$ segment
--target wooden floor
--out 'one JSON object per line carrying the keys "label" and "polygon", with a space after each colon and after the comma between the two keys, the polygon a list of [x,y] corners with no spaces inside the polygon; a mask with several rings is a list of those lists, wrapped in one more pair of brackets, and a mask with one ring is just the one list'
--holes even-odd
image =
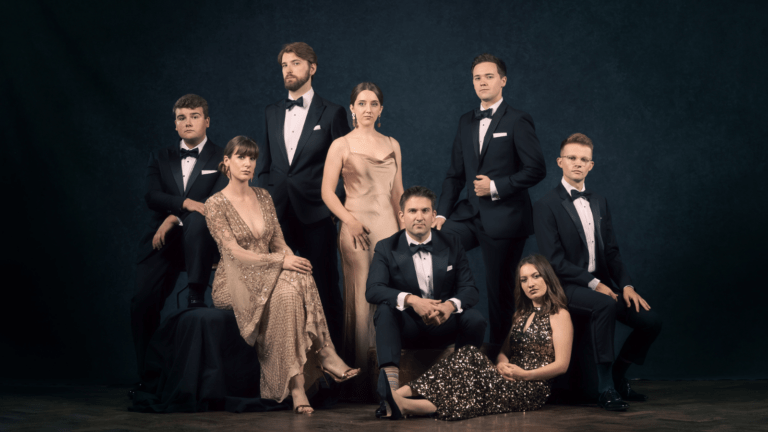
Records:
{"label": "wooden floor", "polygon": [[317,430],[328,431],[363,430],[367,432],[379,431],[474,430],[490,431],[503,430],[528,431],[664,431],[701,430],[768,431],[768,381],[635,382],[632,387],[651,396],[650,402],[636,403],[625,413],[608,413],[594,406],[547,405],[540,411],[491,416],[456,422],[447,422],[426,418],[418,418],[399,421],[379,420],[374,417],[375,405],[340,404],[330,409],[317,411],[311,416],[296,415],[289,411],[237,414],[222,412],[191,414],[141,414],[127,411],[126,387],[62,385],[0,381],[0,431],[252,431],[257,430],[272,431]]}

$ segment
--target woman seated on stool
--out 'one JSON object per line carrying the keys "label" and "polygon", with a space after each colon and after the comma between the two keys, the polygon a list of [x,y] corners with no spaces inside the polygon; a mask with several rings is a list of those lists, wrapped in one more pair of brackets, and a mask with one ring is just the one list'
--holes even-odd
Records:
{"label": "woman seated on stool", "polygon": [[[502,413],[540,409],[549,397],[551,388],[549,380],[566,372],[569,364],[573,337],[573,329],[564,292],[551,266],[543,256],[536,254],[522,259],[517,266],[515,288],[516,311],[511,330],[497,358],[496,366],[474,346],[466,345],[433,366],[419,378],[393,393],[387,385],[387,409],[391,419],[401,418],[405,415],[435,415],[442,420],[457,420]],[[424,399],[409,399],[420,395]],[[379,380],[386,379],[386,375],[380,375]]]}
{"label": "woman seated on stool", "polygon": [[329,336],[326,320],[313,277],[311,264],[307,259],[295,256],[285,242],[271,197],[266,190],[248,186],[256,166],[258,148],[255,142],[245,136],[237,136],[227,144],[219,169],[229,177],[229,185],[206,201],[206,220],[210,231],[217,244],[221,257],[212,288],[214,306],[221,309],[233,309],[241,335],[249,345],[258,344],[258,355],[261,368],[261,397],[281,401],[291,394],[295,413],[312,413],[305,391],[326,372],[339,383],[357,375],[360,369],[350,369],[337,354]]}

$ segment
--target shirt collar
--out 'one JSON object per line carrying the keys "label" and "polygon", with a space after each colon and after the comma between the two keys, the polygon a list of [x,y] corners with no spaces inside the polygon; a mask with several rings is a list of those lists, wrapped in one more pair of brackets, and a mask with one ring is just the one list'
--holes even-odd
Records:
{"label": "shirt collar", "polygon": [[[310,105],[314,95],[314,91],[311,87],[309,91],[299,97],[303,98],[302,108],[307,109]],[[293,100],[295,100],[289,93],[288,98],[288,99]]]}
{"label": "shirt collar", "polygon": [[[503,101],[503,96],[502,98],[489,108],[487,108],[492,110],[491,116],[492,115],[494,115],[497,109]],[[482,105],[482,101],[480,107],[481,112],[483,110],[485,110]]]}
{"label": "shirt collar", "polygon": [[579,190],[574,187],[569,183],[566,180],[564,176],[561,180],[562,185],[565,187],[567,193],[570,195],[572,190],[575,190],[579,192],[583,192],[586,188],[584,182],[583,186],[584,186],[582,190]]}
{"label": "shirt collar", "polygon": [[[207,143],[207,134],[206,136],[202,142],[195,147],[196,148],[197,148],[199,152],[198,154],[201,154],[203,150],[204,145]],[[180,148],[183,149],[187,150],[191,150],[191,148],[187,146],[183,139],[181,139],[180,142]]]}
{"label": "shirt collar", "polygon": [[411,244],[416,245],[421,244],[425,244],[431,241],[432,236],[431,229],[429,235],[423,242],[419,242],[411,237],[408,233],[409,232],[405,231],[406,238],[409,245],[410,246]]}

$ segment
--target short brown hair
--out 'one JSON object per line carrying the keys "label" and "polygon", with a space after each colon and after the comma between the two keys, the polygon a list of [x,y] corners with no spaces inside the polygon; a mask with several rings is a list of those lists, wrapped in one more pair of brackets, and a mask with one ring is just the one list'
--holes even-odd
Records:
{"label": "short brown hair", "polygon": [[543,278],[547,287],[547,291],[544,297],[544,305],[541,312],[545,316],[555,314],[562,309],[567,310],[567,298],[560,282],[556,275],[554,270],[545,257],[539,254],[533,254],[524,258],[518,263],[515,275],[515,286],[514,290],[515,306],[516,311],[512,319],[513,324],[519,320],[528,317],[534,310],[532,300],[526,296],[523,291],[520,279],[520,272],[523,265],[528,264],[532,264]]}
{"label": "short brown hair", "polygon": [[[253,159],[257,159],[259,154],[259,147],[255,141],[245,136],[236,136],[227,143],[223,155],[231,159],[235,155],[242,155],[250,157]],[[218,166],[219,171],[225,174],[227,174],[228,169],[222,160]]]}
{"label": "short brown hair", "polygon": [[173,107],[173,112],[175,117],[176,110],[182,108],[193,109],[201,107],[203,108],[203,113],[205,118],[209,118],[209,109],[208,104],[206,100],[200,96],[195,94],[188,94],[183,96],[177,100]]}
{"label": "short brown hair", "polygon": [[371,82],[362,82],[354,87],[351,94],[350,100],[350,104],[353,106],[358,96],[361,92],[366,90],[371,91],[375,94],[378,99],[380,104],[383,106],[384,103],[383,98],[383,94],[380,88],[375,84]]}
{"label": "short brown hair", "polygon": [[432,206],[433,210],[435,210],[436,202],[436,197],[435,193],[428,188],[422,186],[413,186],[405,190],[401,196],[400,203],[401,211],[404,211],[404,205],[407,201],[409,199],[413,197],[422,197],[430,199]]}
{"label": "short brown hair", "polygon": [[498,72],[501,78],[506,77],[507,70],[504,61],[488,53],[484,53],[475,57],[472,63],[471,69],[471,73],[473,73],[474,69],[478,64],[486,62],[490,62],[496,64]]}
{"label": "short brown hair", "polygon": [[593,144],[591,139],[585,135],[581,133],[572,133],[569,137],[562,141],[560,148],[560,152],[568,144],[574,143],[583,145],[588,146],[593,151]]}
{"label": "short brown hair", "polygon": [[295,42],[284,45],[278,55],[278,64],[282,65],[282,58],[285,53],[294,53],[298,57],[309,62],[311,64],[318,65],[317,56],[313,49],[307,44],[303,42]]}

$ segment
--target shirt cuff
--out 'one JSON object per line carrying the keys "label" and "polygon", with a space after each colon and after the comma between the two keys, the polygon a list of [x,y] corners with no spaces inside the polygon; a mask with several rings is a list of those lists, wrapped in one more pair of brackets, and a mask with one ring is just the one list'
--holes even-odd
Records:
{"label": "shirt cuff", "polygon": [[441,215],[437,215],[436,218],[440,218],[447,219],[446,217]]}
{"label": "shirt cuff", "polygon": [[490,182],[490,191],[493,202],[494,201],[500,200],[500,198],[498,192],[496,188],[495,183],[492,179]]}
{"label": "shirt cuff", "polygon": [[405,299],[409,293],[405,292],[400,292],[402,293],[398,294],[397,300],[397,304],[396,308],[401,311],[403,311],[406,309],[404,303]]}
{"label": "shirt cuff", "polygon": [[452,313],[454,314],[458,314],[463,312],[463,309],[461,309],[461,301],[455,298],[450,298],[452,299],[447,300],[452,302],[456,308],[456,310]]}
{"label": "shirt cuff", "polygon": [[593,279],[593,280],[589,282],[588,287],[594,291],[600,282],[600,280],[596,278]]}
{"label": "shirt cuff", "polygon": [[178,222],[178,226],[183,226],[183,223],[181,219],[177,216],[176,217],[176,218]]}

